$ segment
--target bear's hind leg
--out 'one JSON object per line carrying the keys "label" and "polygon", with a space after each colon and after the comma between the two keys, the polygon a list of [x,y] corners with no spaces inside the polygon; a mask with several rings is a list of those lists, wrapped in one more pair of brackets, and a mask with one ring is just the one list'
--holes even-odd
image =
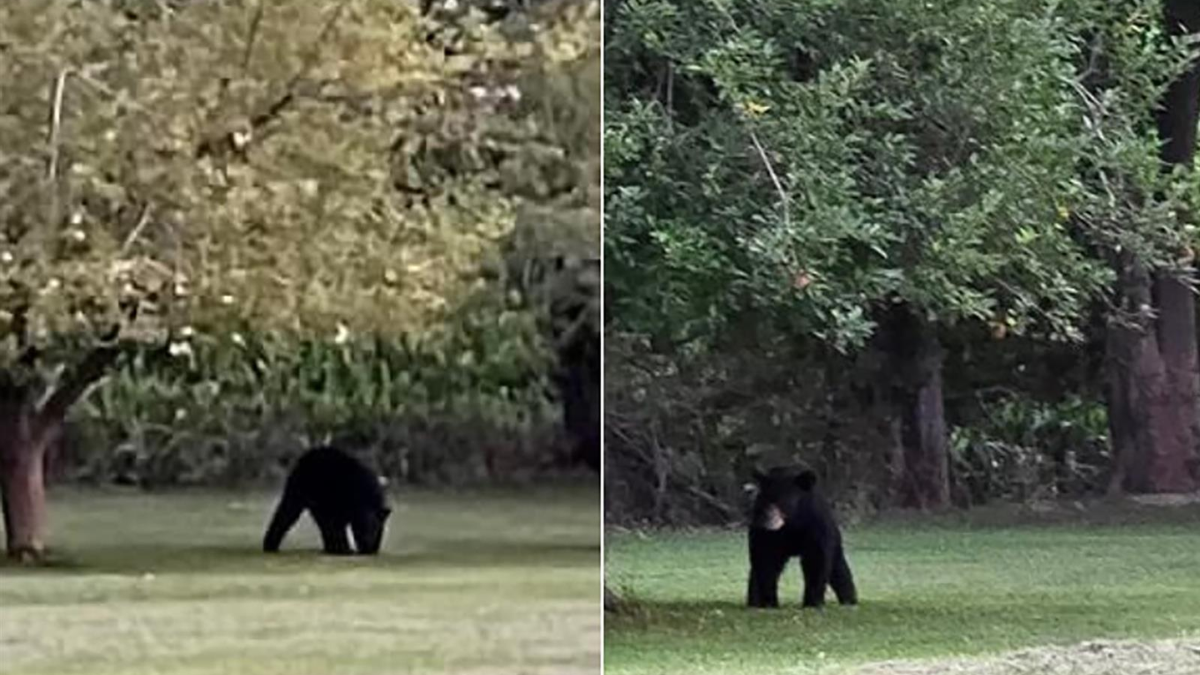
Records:
{"label": "bear's hind leg", "polygon": [[263,540],[263,552],[273,553],[278,551],[286,534],[304,512],[305,504],[286,489],[269,524]]}
{"label": "bear's hind leg", "polygon": [[852,573],[844,554],[844,550],[839,546],[834,555],[832,572],[830,578],[830,585],[833,589],[841,605],[857,605],[857,593]]}
{"label": "bear's hind leg", "polygon": [[830,580],[833,563],[831,554],[810,554],[801,558],[801,565],[804,583],[803,600],[803,607],[820,607],[824,605],[826,590]]}

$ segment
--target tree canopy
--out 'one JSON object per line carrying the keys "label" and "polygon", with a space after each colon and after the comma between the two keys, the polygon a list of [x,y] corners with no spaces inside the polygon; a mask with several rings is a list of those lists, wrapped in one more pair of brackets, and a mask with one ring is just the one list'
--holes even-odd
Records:
{"label": "tree canopy", "polygon": [[[1184,63],[1165,41],[1152,2],[1118,12],[1095,2],[1065,10],[1056,3],[815,2],[780,0],[742,3],[627,2],[616,13],[607,99],[608,251],[618,320],[632,327],[674,331],[680,339],[717,333],[737,312],[769,306],[797,328],[841,350],[861,346],[873,330],[879,305],[902,302],[946,325],[979,320],[1007,332],[1078,339],[1081,313],[1112,281],[1112,272],[1097,245],[1137,245],[1153,255],[1178,252],[1181,237],[1168,209],[1140,198],[1163,193],[1150,118],[1156,99]],[[1091,90],[1096,46],[1088,32],[1114,36],[1103,46],[1109,80]],[[1111,200],[1144,202],[1114,214]]]}
{"label": "tree canopy", "polygon": [[[621,384],[610,378],[611,446],[630,481],[629,501],[659,504],[671,489],[708,508],[727,499],[728,480],[758,456],[752,437],[778,438],[782,453],[869,488],[879,503],[940,508],[970,477],[952,476],[967,451],[999,466],[994,447],[964,443],[978,386],[1003,388],[1034,411],[1041,405],[1013,386],[1026,376],[1005,370],[1013,361],[1059,363],[1075,344],[1078,365],[1105,359],[1105,374],[1071,382],[1091,405],[1109,406],[1113,452],[1140,468],[1112,481],[1140,490],[1175,489],[1190,451],[1163,440],[1189,437],[1193,366],[1170,356],[1187,354],[1190,293],[1196,191],[1183,130],[1194,120],[1195,19],[1188,3],[1134,0],[1127,2],[953,2],[837,0],[702,1],[628,0],[611,8],[606,47],[606,286]],[[1122,363],[1139,371],[1120,380]]]}
{"label": "tree canopy", "polygon": [[[499,113],[520,104],[522,65],[536,50],[548,63],[576,58],[586,47],[587,30],[546,32],[547,37],[519,43],[497,39],[490,24],[470,22],[455,54],[425,40],[415,10],[402,3],[365,1],[336,3],[264,3],[250,9],[223,3],[199,3],[177,19],[147,22],[113,12],[105,3],[5,3],[3,79],[9,108],[0,129],[5,199],[3,253],[5,319],[28,325],[26,340],[104,330],[127,319],[121,304],[138,303],[141,310],[126,335],[232,326],[250,319],[258,328],[317,334],[421,332],[478,281],[472,273],[512,225],[521,196],[542,197],[581,185],[560,148],[538,140],[539,128],[528,119]],[[12,358],[17,331],[9,331],[6,353]]]}
{"label": "tree canopy", "polygon": [[[66,411],[125,354],[120,379],[92,413],[105,425],[119,424],[118,443],[138,442],[145,429],[208,424],[218,416],[235,426],[240,416],[308,415],[315,430],[363,417],[417,415],[436,407],[466,418],[495,410],[516,423],[535,415],[553,331],[539,339],[535,324],[551,310],[535,289],[506,284],[510,269],[544,256],[595,257],[599,236],[599,112],[591,108],[599,92],[599,5],[558,1],[499,13],[469,2],[452,11],[392,0],[167,3],[115,1],[47,3],[20,0],[0,6],[0,214],[0,452],[9,550],[39,552],[44,528],[41,457],[61,434]],[[202,445],[213,431],[200,427],[158,446]],[[545,250],[527,248],[525,230],[544,228]],[[510,299],[510,289],[537,302]]]}

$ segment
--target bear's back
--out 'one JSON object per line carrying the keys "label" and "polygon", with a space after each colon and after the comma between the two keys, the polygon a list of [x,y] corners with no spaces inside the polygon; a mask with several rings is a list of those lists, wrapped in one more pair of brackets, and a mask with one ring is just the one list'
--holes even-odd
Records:
{"label": "bear's back", "polygon": [[311,501],[342,500],[348,495],[354,495],[356,500],[375,506],[383,504],[383,494],[378,478],[366,465],[348,453],[332,446],[319,446],[308,451],[299,458],[291,476]]}

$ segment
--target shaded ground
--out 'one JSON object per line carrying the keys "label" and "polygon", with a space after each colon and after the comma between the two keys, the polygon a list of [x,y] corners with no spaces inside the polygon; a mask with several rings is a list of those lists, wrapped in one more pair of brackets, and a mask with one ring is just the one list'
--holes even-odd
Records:
{"label": "shaded ground", "polygon": [[890,662],[874,664],[852,671],[853,675],[1166,675],[1192,675],[1200,672],[1200,639],[1145,642],[1095,641],[1069,647],[1048,647],[1029,649],[982,659],[954,659],[920,662]]}
{"label": "shaded ground", "polygon": [[[628,613],[608,616],[605,626],[605,666],[609,674],[687,673],[704,674],[840,673],[882,662],[953,659],[913,673],[951,672],[948,665],[999,669],[962,672],[1003,673],[1006,661],[987,656],[1046,646],[1116,641],[1111,657],[1156,664],[1159,657],[1186,664],[1190,646],[1200,642],[1200,515],[1193,507],[1153,508],[1109,504],[1004,513],[998,510],[920,519],[890,517],[847,528],[847,552],[858,581],[862,604],[854,609],[831,606],[821,613],[799,609],[800,573],[794,563],[785,573],[780,592],[784,607],[774,612],[744,608],[747,567],[744,533],[739,530],[610,532],[606,544],[608,584],[622,594]],[[1086,673],[1090,670],[1057,670],[1035,659],[1043,657],[1069,669],[1070,657],[1053,650],[1023,653],[1033,669],[1017,672]],[[1121,641],[1192,638],[1178,647],[1142,646]]]}
{"label": "shaded ground", "polygon": [[0,568],[0,673],[47,675],[158,673],[208,675],[442,673],[592,674],[598,672],[600,647],[599,496],[594,486],[465,494],[400,493],[382,554],[377,558],[335,558],[315,554],[320,538],[306,517],[288,538],[280,556],[259,553],[262,532],[275,495],[98,493],[70,491],[52,495],[56,565],[45,569]]}

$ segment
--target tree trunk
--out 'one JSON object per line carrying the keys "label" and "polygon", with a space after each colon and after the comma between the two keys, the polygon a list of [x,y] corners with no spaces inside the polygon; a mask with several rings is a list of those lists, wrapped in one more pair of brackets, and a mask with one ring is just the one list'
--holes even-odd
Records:
{"label": "tree trunk", "polygon": [[1108,401],[1109,425],[1116,461],[1110,492],[1128,491],[1137,493],[1190,491],[1194,485],[1186,464],[1194,453],[1195,387],[1187,383],[1189,372],[1171,373],[1166,351],[1187,340],[1170,332],[1195,333],[1174,325],[1171,317],[1163,316],[1161,304],[1157,318],[1151,312],[1154,283],[1144,266],[1127,259],[1121,266],[1118,282],[1126,318],[1120,323],[1110,326],[1108,333]]}
{"label": "tree trunk", "polygon": [[[1109,328],[1108,345],[1109,374],[1108,391],[1109,426],[1116,460],[1110,492],[1188,492],[1197,488],[1195,469],[1197,445],[1200,440],[1200,412],[1197,407],[1200,390],[1200,370],[1197,363],[1195,296],[1183,282],[1172,276],[1149,273],[1142,264],[1125,256],[1118,259],[1118,291],[1127,320]],[[1166,168],[1193,164],[1200,99],[1200,62],[1170,86],[1157,115],[1158,132],[1163,144],[1160,154]],[[1170,0],[1165,4],[1167,32],[1177,35],[1200,31],[1200,4],[1192,0]]]}
{"label": "tree trunk", "polygon": [[44,553],[47,525],[44,480],[44,453],[47,435],[39,433],[32,407],[24,390],[9,388],[3,395],[4,401],[0,405],[0,489],[2,493],[7,554],[11,558],[23,562],[33,562],[41,559]]}
{"label": "tree trunk", "polygon": [[891,474],[899,484],[891,486],[898,505],[907,508],[936,509],[948,506],[950,501],[947,428],[945,420],[942,373],[943,352],[934,327],[908,307],[901,305],[892,308],[884,324],[884,338],[892,384],[892,405],[899,428],[899,445],[891,454]]}
{"label": "tree trunk", "polygon": [[3,506],[7,553],[8,557],[24,562],[38,562],[44,555],[48,521],[45,486],[45,457],[47,447],[59,438],[68,411],[106,372],[120,352],[114,344],[95,347],[75,368],[65,370],[58,382],[39,407],[35,401],[37,389],[26,384],[11,372],[0,370],[0,500]]}
{"label": "tree trunk", "polygon": [[33,562],[41,559],[45,551],[47,517],[43,470],[43,457],[37,446],[16,447],[16,456],[5,462],[2,476],[6,529],[6,546],[9,557],[22,562]]}

